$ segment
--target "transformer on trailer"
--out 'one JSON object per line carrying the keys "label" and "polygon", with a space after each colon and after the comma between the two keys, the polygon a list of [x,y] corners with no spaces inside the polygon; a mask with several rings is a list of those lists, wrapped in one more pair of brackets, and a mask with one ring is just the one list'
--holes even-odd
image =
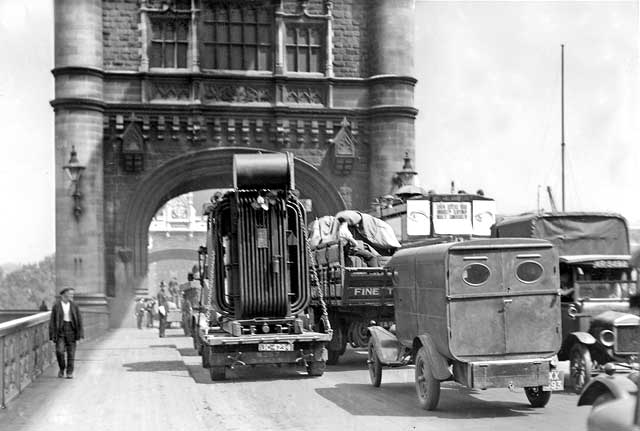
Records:
{"label": "transformer on trailer", "polygon": [[326,343],[332,339],[330,325],[322,325],[324,332],[313,332],[307,314],[311,296],[310,272],[305,210],[295,195],[293,157],[289,154],[264,154],[235,155],[233,170],[234,188],[213,203],[207,210],[207,246],[200,248],[201,301],[206,311],[195,319],[194,344],[202,356],[203,367],[209,368],[212,380],[224,379],[228,369],[239,366],[265,364],[297,364],[305,366],[309,375],[318,376],[323,374],[327,357]]}

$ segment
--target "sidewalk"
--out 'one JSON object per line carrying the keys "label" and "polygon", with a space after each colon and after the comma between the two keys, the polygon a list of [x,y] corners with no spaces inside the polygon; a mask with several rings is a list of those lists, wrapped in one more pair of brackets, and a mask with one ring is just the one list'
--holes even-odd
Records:
{"label": "sidewalk", "polygon": [[183,336],[182,329],[168,329],[166,338],[158,338],[158,328],[132,329],[127,328],[110,331],[99,339],[78,344],[75,379],[57,379],[57,363],[51,366],[16,399],[9,403],[6,410],[0,410],[0,429],[13,431],[30,430],[98,431],[135,429],[139,431],[149,431],[185,429],[202,425],[198,412],[200,406],[193,406],[194,400],[199,400],[193,381],[209,382],[208,373],[198,365],[200,359],[192,348],[191,339]]}

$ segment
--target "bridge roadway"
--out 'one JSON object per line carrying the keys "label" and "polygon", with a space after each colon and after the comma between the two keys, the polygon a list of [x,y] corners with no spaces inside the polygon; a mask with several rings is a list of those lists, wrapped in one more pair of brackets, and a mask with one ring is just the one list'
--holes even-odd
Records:
{"label": "bridge roadway", "polygon": [[577,396],[570,393],[555,393],[546,409],[530,409],[522,390],[514,393],[501,389],[482,391],[468,390],[454,383],[444,383],[438,411],[426,412],[417,406],[413,384],[413,368],[384,370],[382,388],[374,388],[369,384],[364,351],[348,350],[341,365],[329,368],[323,377],[311,378],[297,368],[258,368],[235,371],[232,380],[212,383],[189,339],[178,329],[169,329],[165,338],[158,338],[156,329],[118,329],[96,340],[78,345],[76,379],[57,379],[57,366],[53,365],[0,413],[0,430],[15,431],[30,430],[96,431],[119,430],[157,431],[208,430],[365,430],[403,431],[414,430],[488,430],[585,430],[589,407],[576,407]]}

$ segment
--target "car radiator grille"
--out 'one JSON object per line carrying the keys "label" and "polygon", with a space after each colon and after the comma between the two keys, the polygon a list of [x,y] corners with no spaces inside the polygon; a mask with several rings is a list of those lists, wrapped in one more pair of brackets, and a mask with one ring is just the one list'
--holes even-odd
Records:
{"label": "car radiator grille", "polygon": [[637,354],[640,350],[640,326],[633,325],[635,326],[619,326],[615,328],[617,333],[616,336],[616,354]]}

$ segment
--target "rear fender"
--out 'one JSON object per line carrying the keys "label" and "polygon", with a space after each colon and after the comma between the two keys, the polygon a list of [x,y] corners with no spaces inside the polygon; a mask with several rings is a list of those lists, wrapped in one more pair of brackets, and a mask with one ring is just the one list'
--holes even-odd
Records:
{"label": "rear fender", "polygon": [[417,337],[423,347],[425,347],[428,355],[433,377],[439,380],[446,380],[452,377],[446,358],[438,352],[434,342],[429,334],[424,334]]}
{"label": "rear fender", "polygon": [[395,335],[380,326],[370,326],[368,330],[370,337],[370,342],[372,342],[376,353],[382,364],[387,364],[400,362],[402,358],[403,347]]}
{"label": "rear fender", "polygon": [[598,376],[591,380],[585,387],[582,392],[578,401],[578,406],[587,405],[592,405],[598,397],[604,394],[609,393],[616,399],[628,397],[638,389],[633,382],[625,376]]}
{"label": "rear fender", "polygon": [[563,342],[560,350],[558,353],[558,359],[562,361],[569,359],[569,354],[572,347],[575,343],[580,343],[586,345],[592,345],[596,343],[596,339],[588,332],[573,332],[568,335]]}

